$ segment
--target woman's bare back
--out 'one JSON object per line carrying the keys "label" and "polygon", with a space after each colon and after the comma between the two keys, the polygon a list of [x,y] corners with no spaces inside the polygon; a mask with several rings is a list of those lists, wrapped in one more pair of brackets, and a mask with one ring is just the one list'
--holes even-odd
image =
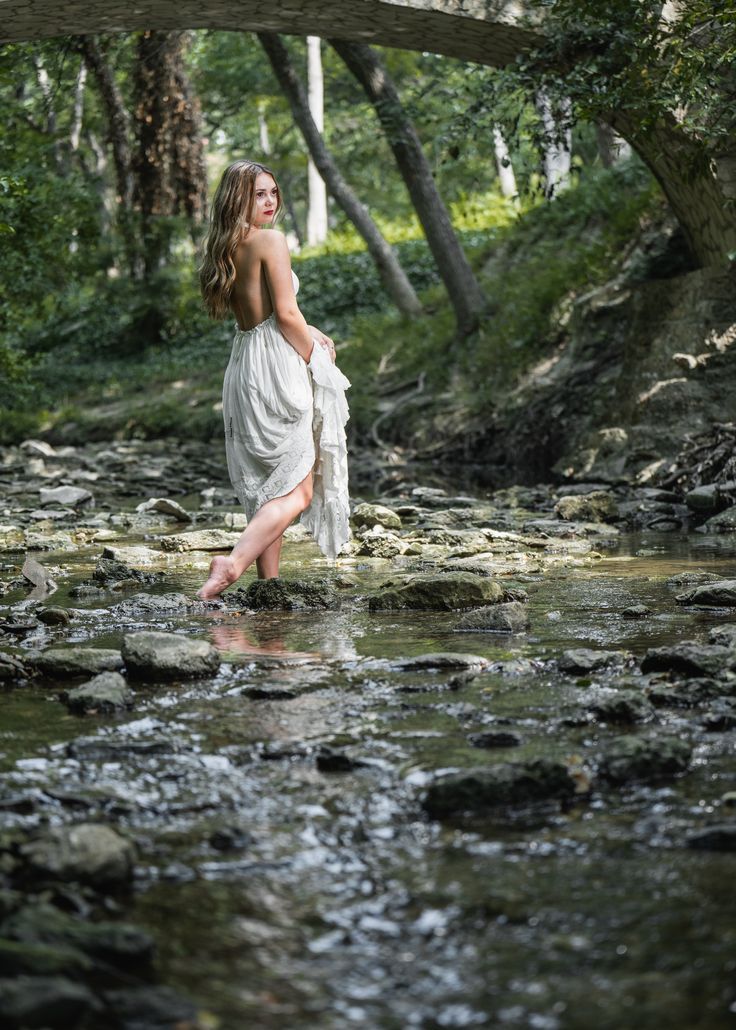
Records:
{"label": "woman's bare back", "polygon": [[240,329],[246,331],[266,320],[273,312],[273,304],[268,286],[259,243],[260,232],[254,232],[238,245],[234,257],[236,276],[231,295],[230,304]]}

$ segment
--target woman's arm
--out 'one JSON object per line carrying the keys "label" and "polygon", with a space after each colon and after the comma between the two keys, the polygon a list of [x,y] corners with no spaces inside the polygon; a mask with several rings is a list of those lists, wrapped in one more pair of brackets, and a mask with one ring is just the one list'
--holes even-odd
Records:
{"label": "woman's arm", "polygon": [[258,237],[261,248],[261,260],[263,265],[275,315],[280,330],[289,343],[307,363],[310,359],[314,343],[311,332],[298,306],[292,281],[290,258],[285,238],[279,232],[271,230],[262,230]]}

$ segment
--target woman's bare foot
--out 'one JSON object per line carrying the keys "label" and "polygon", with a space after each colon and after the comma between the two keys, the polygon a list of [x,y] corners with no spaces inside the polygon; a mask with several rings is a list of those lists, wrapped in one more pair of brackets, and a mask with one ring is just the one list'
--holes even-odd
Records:
{"label": "woman's bare foot", "polygon": [[231,558],[223,556],[217,556],[211,560],[209,578],[196,594],[197,599],[208,600],[218,597],[224,589],[233,583],[238,577]]}

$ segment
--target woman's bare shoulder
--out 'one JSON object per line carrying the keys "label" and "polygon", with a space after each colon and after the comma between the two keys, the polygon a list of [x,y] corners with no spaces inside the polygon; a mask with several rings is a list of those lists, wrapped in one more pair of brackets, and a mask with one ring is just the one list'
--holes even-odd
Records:
{"label": "woman's bare shoulder", "polygon": [[255,235],[252,245],[256,248],[258,253],[263,254],[267,254],[278,257],[284,255],[287,259],[289,256],[289,251],[285,236],[277,230],[271,229],[262,230]]}

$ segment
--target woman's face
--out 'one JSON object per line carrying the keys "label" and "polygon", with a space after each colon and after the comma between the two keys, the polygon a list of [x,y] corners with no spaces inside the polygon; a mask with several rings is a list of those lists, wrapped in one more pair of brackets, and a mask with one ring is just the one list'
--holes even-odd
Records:
{"label": "woman's face", "polygon": [[273,219],[279,204],[279,193],[278,188],[272,176],[265,172],[260,172],[256,178],[255,183],[254,211],[252,219],[253,223],[260,227],[271,223]]}

